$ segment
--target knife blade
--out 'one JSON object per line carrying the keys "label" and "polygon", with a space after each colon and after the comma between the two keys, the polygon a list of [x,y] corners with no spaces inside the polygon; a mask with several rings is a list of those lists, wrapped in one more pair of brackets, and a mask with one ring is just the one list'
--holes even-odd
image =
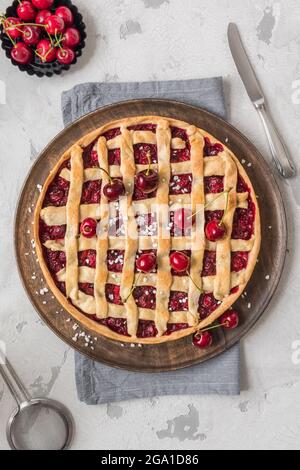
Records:
{"label": "knife blade", "polygon": [[262,121],[267,137],[274,162],[279,173],[285,178],[289,178],[296,175],[296,169],[282,138],[275,125],[267,108],[265,101],[264,94],[245,50],[237,25],[231,22],[228,27],[228,38],[230,49],[238,71],[251,101],[258,112]]}
{"label": "knife blade", "polygon": [[259,106],[265,102],[264,95],[261,87],[246,53],[237,25],[231,22],[228,27],[228,37],[230,49],[237,68],[249,96],[254,105]]}

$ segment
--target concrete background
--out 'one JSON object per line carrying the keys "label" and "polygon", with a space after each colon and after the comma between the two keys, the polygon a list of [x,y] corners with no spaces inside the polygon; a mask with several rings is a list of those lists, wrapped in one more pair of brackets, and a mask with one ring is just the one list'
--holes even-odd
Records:
{"label": "concrete background", "polygon": [[[84,55],[73,69],[63,76],[43,79],[34,78],[18,72],[0,50],[0,78],[6,87],[6,103],[0,90],[0,143],[1,175],[0,196],[1,200],[0,249],[0,340],[6,342],[8,354],[29,390],[36,395],[46,395],[64,401],[76,418],[77,432],[73,449],[166,449],[295,449],[300,447],[300,324],[299,320],[300,240],[300,199],[299,178],[281,185],[288,213],[290,234],[287,266],[278,292],[264,317],[242,344],[242,392],[240,397],[224,397],[212,396],[159,398],[95,407],[89,407],[78,402],[75,389],[73,352],[53,335],[42,323],[28,301],[19,280],[14,259],[12,234],[14,208],[25,175],[40,151],[61,129],[60,94],[64,90],[84,81],[109,81],[156,80],[224,76],[230,121],[251,139],[268,159],[269,153],[262,127],[238,76],[227,45],[226,33],[228,21],[236,21],[242,32],[247,49],[266,93],[274,116],[299,167],[300,148],[299,120],[300,116],[300,6],[298,0],[243,0],[114,0],[75,0],[87,23],[89,39]],[[15,403],[0,380],[0,449],[6,449],[5,423]],[[0,0],[0,12],[6,9],[8,0]]]}

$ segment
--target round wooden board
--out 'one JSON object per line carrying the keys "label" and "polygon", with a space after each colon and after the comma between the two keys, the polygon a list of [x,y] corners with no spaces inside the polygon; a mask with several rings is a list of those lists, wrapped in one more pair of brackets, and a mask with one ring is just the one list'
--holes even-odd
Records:
{"label": "round wooden board", "polygon": [[[270,169],[258,151],[240,132],[218,117],[201,109],[173,101],[159,100],[131,100],[99,109],[83,117],[61,132],[43,151],[31,169],[21,193],[16,213],[15,226],[15,246],[17,262],[24,287],[33,305],[44,321],[61,339],[77,350],[95,360],[115,367],[144,372],[155,372],[173,370],[193,365],[207,360],[225,351],[242,338],[256,322],[265,310],[273,295],[279,282],[285,261],[287,234],[285,211],[278,187]],[[84,135],[109,121],[134,115],[159,115],[182,120],[204,129],[226,144],[245,165],[259,199],[262,223],[262,245],[258,264],[247,288],[247,296],[235,304],[241,315],[241,323],[238,329],[231,331],[224,331],[220,328],[214,331],[214,344],[210,349],[202,351],[193,347],[191,336],[179,340],[158,345],[137,345],[123,344],[105,338],[85,329],[86,334],[90,335],[93,342],[86,345],[85,337],[79,337],[76,343],[72,338],[75,336],[74,322],[49,291],[41,296],[39,290],[45,286],[31,241],[33,237],[33,211],[39,194],[38,186],[43,184],[50,171],[65,150]],[[79,323],[77,332],[84,330]],[[268,281],[265,276],[270,276]]]}

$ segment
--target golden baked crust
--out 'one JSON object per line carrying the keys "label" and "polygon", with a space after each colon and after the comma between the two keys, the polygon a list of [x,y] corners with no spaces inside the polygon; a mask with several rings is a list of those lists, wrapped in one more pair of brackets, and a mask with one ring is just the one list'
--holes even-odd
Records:
{"label": "golden baked crust", "polygon": [[[152,344],[175,340],[188,335],[211,324],[225,312],[241,295],[251,276],[255,266],[260,247],[261,238],[259,208],[252,185],[243,167],[228,148],[215,157],[204,157],[204,139],[209,138],[212,143],[218,143],[215,138],[204,131],[181,121],[155,116],[129,118],[111,122],[82,138],[63,154],[44,184],[35,210],[34,231],[38,258],[45,278],[50,288],[63,307],[81,324],[107,337],[124,342]],[[107,184],[108,178],[100,168],[83,168],[82,152],[96,140],[100,167],[110,171],[112,177],[122,177],[127,196],[120,201],[120,205],[128,216],[124,219],[125,237],[109,237],[107,228],[110,214],[107,208],[107,201],[102,192],[100,204],[80,204],[82,186],[85,181],[102,179],[102,184]],[[133,145],[142,143],[157,144],[158,163],[150,165],[158,170],[160,183],[155,200],[149,199],[138,201],[132,201],[135,174],[148,166],[136,165],[134,160]],[[224,198],[216,198],[216,194],[204,194],[204,176],[224,176],[224,191],[229,191],[228,206],[224,219],[227,229],[227,237],[215,243],[206,240],[204,231],[205,221],[204,214],[205,204],[210,204],[210,210],[224,210]],[[48,249],[66,252],[66,267],[57,274],[57,280],[66,284],[66,297],[58,288],[45,260],[39,232],[40,218],[47,225],[67,225],[65,240],[50,240],[44,244]],[[192,214],[200,207],[196,225],[192,227],[191,237],[165,237],[162,221],[170,203],[179,208],[186,203],[191,204]],[[234,213],[237,207],[247,208],[249,194],[236,192],[238,174],[242,177],[250,190],[250,196],[255,208],[254,235],[250,240],[231,240]],[[105,283],[119,284],[121,288],[121,297],[125,299],[138,279],[138,285],[156,286],[156,310],[138,308],[132,294],[124,305],[109,304],[105,296]],[[42,206],[48,189],[64,162],[71,158],[71,170],[64,168],[59,175],[71,182],[66,207]],[[140,279],[134,274],[135,258],[138,249],[153,249],[153,238],[156,238],[158,267],[157,274],[145,275],[146,279]],[[158,232],[156,237],[136,237],[137,229],[135,213],[149,210],[154,201],[157,205]],[[169,261],[170,250],[191,250],[190,274],[192,279],[172,276]],[[184,128],[189,138],[191,160],[172,164],[170,158],[170,148],[181,149],[186,144],[179,138],[172,138],[170,127]],[[168,195],[172,170],[176,174],[193,173],[192,193],[180,196]],[[203,321],[199,321],[198,304],[201,294],[196,285],[204,292],[212,292],[220,304],[212,314]],[[109,248],[117,250],[125,247],[123,273],[112,276],[106,265],[106,255]],[[121,335],[98,323],[88,316],[95,314],[100,319],[110,317],[127,319],[128,336]],[[168,312],[170,289],[188,293],[189,311]],[[102,235],[88,239],[78,235],[79,222],[90,216],[98,220]],[[216,251],[216,276],[201,277],[204,254],[206,249]],[[139,320],[154,320],[158,333],[157,337],[145,338],[135,337]],[[249,251],[247,268],[235,273],[231,272],[231,251]],[[96,269],[78,266],[78,252],[86,249],[95,249],[97,258]],[[108,166],[108,149],[121,148],[121,166]],[[187,323],[189,327],[164,336],[168,323]],[[87,295],[79,289],[78,282],[89,282],[94,284],[94,297]],[[157,125],[156,134],[145,130],[128,130],[128,127],[149,123]],[[110,140],[106,140],[103,133],[118,127],[121,131],[120,135]],[[238,292],[230,294],[231,288],[239,286]]]}

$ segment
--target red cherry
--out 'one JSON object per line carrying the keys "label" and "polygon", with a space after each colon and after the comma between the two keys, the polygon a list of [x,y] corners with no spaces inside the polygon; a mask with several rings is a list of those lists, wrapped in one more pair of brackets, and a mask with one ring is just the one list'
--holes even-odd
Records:
{"label": "red cherry", "polygon": [[23,42],[19,42],[12,48],[11,52],[11,56],[15,62],[25,65],[31,62],[33,58],[33,54],[31,49],[25,44]]}
{"label": "red cherry", "polygon": [[3,24],[5,33],[13,39],[17,39],[17,38],[21,37],[22,33],[22,27],[20,26],[17,28],[14,27],[14,25],[20,25],[20,19],[18,18],[12,17],[8,17],[4,22]]}
{"label": "red cherry", "polygon": [[78,30],[78,29],[71,27],[73,28],[67,28],[63,36],[62,43],[63,46],[66,47],[74,48],[78,46],[80,44],[81,38],[80,33]]}
{"label": "red cherry", "polygon": [[149,169],[151,170],[145,170],[138,173],[136,177],[136,187],[140,190],[145,194],[149,194],[156,190],[158,186],[159,182],[158,174],[156,171]]}
{"label": "red cherry", "polygon": [[194,346],[200,348],[200,349],[204,349],[208,348],[212,345],[213,339],[213,338],[210,332],[206,331],[204,332],[200,332],[195,334],[193,338],[193,342]]}
{"label": "red cherry", "polygon": [[54,3],[54,0],[31,0],[33,4],[36,8],[41,10],[43,9],[47,9],[52,7]]}
{"label": "red cherry", "polygon": [[118,179],[115,179],[111,181],[111,182],[104,186],[103,191],[104,195],[106,196],[109,201],[115,201],[119,199],[125,193],[125,189],[122,181]]}
{"label": "red cherry", "polygon": [[24,25],[23,28],[23,35],[22,35],[24,43],[28,45],[35,45],[38,43],[40,36],[40,32],[41,34],[40,28],[36,26],[30,26]]}
{"label": "red cherry", "polygon": [[227,232],[225,224],[216,220],[211,220],[206,226],[205,230],[206,238],[210,241],[215,242],[222,239],[226,234]]}
{"label": "red cherry", "polygon": [[63,33],[65,28],[65,24],[62,18],[56,15],[51,15],[46,19],[45,24],[47,32],[51,35],[56,35],[60,33]]}
{"label": "red cherry", "polygon": [[188,269],[190,264],[190,260],[188,256],[184,253],[180,252],[175,252],[171,254],[170,259],[170,264],[174,271],[179,272],[186,272]]}
{"label": "red cherry", "polygon": [[223,325],[224,328],[229,329],[234,329],[238,327],[239,323],[239,315],[237,311],[233,310],[229,310],[223,314],[220,318],[219,320],[221,325]]}
{"label": "red cherry", "polygon": [[71,26],[74,22],[74,17],[72,12],[69,8],[64,6],[61,6],[56,9],[55,14],[63,19],[66,26]]}
{"label": "red cherry", "polygon": [[156,256],[152,253],[148,253],[141,255],[136,261],[136,266],[139,271],[146,273],[150,272],[155,268],[156,264]]}
{"label": "red cherry", "polygon": [[95,219],[91,218],[87,218],[85,219],[84,219],[80,226],[80,231],[83,236],[87,238],[91,238],[95,236],[96,234],[97,226],[97,222]]}
{"label": "red cherry", "polygon": [[36,11],[34,7],[30,1],[24,0],[26,1],[21,1],[17,8],[17,13],[19,17],[20,18],[25,21],[32,21],[35,19],[36,15]]}
{"label": "red cherry", "polygon": [[75,54],[73,50],[67,47],[63,47],[65,48],[59,48],[56,55],[58,60],[61,64],[69,65],[70,64],[74,61],[75,57]]}
{"label": "red cherry", "polygon": [[192,227],[194,220],[192,216],[192,211],[189,209],[180,209],[174,212],[174,222],[175,226],[181,230],[185,230]]}
{"label": "red cherry", "polygon": [[50,15],[51,17],[51,12],[48,10],[40,10],[37,14],[35,20],[36,23],[40,25],[44,25],[46,21],[46,20]]}
{"label": "red cherry", "polygon": [[48,63],[53,62],[56,58],[56,48],[53,47],[50,40],[45,38],[40,41],[37,45],[36,51],[43,62],[47,62]]}

